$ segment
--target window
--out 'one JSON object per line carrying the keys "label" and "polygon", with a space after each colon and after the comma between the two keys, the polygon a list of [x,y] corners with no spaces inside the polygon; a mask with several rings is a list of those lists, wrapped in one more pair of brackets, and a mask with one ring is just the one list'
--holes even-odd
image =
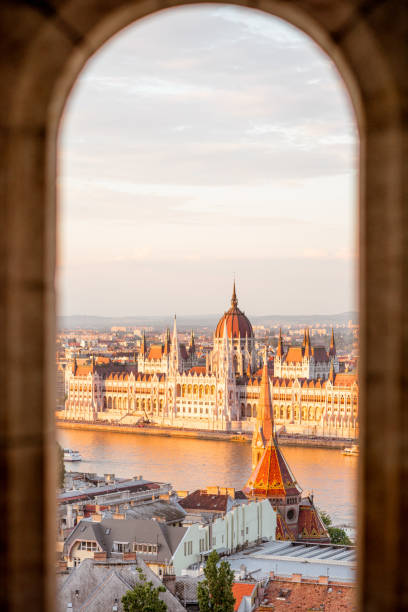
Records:
{"label": "window", "polygon": [[136,543],[133,543],[133,550],[134,552],[138,552],[152,554],[157,554],[158,547],[155,545],[150,544],[138,543],[134,542]]}
{"label": "window", "polygon": [[[187,541],[189,542],[184,542],[184,556],[188,556],[192,554],[192,541]],[[201,546],[201,539],[200,541],[200,548]]]}
{"label": "window", "polygon": [[78,546],[78,550],[82,550],[94,552],[98,550],[98,546],[96,542],[94,541],[80,541]]}
{"label": "window", "polygon": [[116,552],[122,553],[127,552],[129,552],[129,543],[127,542],[114,542],[113,547],[113,551]]}

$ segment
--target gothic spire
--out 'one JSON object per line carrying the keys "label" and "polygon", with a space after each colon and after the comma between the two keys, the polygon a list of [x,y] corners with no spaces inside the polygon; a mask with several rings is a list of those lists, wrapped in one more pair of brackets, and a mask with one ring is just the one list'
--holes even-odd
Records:
{"label": "gothic spire", "polygon": [[334,370],[334,366],[333,361],[331,361],[329,374],[328,378],[332,384],[334,384],[335,376]]}
{"label": "gothic spire", "polygon": [[179,369],[181,364],[181,359],[178,341],[177,329],[176,314],[174,317],[173,333],[171,343],[170,359],[171,371],[173,374],[180,370]]}
{"label": "gothic spire", "polygon": [[192,329],[191,333],[190,344],[189,349],[190,355],[194,355],[196,350],[195,347],[195,339],[194,332]]}
{"label": "gothic spire", "polygon": [[164,352],[166,355],[170,353],[171,341],[169,328],[167,328],[166,333],[166,337],[165,341]]}
{"label": "gothic spire", "polygon": [[308,327],[305,331],[306,340],[304,354],[307,357],[311,357],[312,355],[312,349],[311,345],[309,328]]}
{"label": "gothic spire", "polygon": [[143,329],[142,336],[142,341],[141,343],[140,354],[144,356],[147,352],[146,339],[145,335],[145,331]]}
{"label": "gothic spire", "polygon": [[336,348],[334,336],[334,332],[333,327],[331,333],[331,338],[329,352],[329,356],[331,357],[335,357],[336,353]]}
{"label": "gothic spire", "polygon": [[238,302],[236,294],[235,278],[234,280],[233,285],[233,291],[231,301],[231,307],[235,309],[238,307]]}
{"label": "gothic spire", "polygon": [[276,356],[282,359],[283,355],[283,345],[281,327],[279,330],[278,346],[277,344]]}
{"label": "gothic spire", "polygon": [[266,349],[265,347],[264,358],[264,363],[262,373],[262,377],[260,385],[260,393],[258,403],[258,418],[262,420],[262,431],[265,443],[268,443],[275,435],[274,431],[273,412],[269,380],[267,361]]}

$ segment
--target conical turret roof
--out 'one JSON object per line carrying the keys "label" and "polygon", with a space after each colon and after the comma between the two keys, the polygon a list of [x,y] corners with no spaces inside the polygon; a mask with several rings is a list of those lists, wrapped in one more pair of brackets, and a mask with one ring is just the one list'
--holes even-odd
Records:
{"label": "conical turret roof", "polygon": [[252,497],[283,497],[300,495],[302,491],[295,478],[280,449],[275,436],[272,405],[267,364],[265,359],[260,387],[260,395],[258,403],[257,424],[258,432],[254,434],[253,444],[263,452],[243,490],[246,495]]}
{"label": "conical turret roof", "polygon": [[298,484],[278,445],[276,443],[274,439],[271,439],[242,491],[249,497],[264,497],[262,498],[296,496],[301,494],[302,490]]}

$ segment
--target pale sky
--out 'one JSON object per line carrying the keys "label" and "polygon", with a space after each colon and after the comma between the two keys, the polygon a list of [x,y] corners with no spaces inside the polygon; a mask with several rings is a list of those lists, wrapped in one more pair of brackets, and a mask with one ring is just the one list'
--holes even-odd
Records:
{"label": "pale sky", "polygon": [[237,280],[239,304],[248,314],[298,314],[337,313],[355,308],[357,188],[357,136],[353,113],[347,92],[333,64],[306,35],[282,21],[258,11],[222,5],[199,5],[167,10],[133,24],[108,42],[86,65],[69,98],[61,126],[59,172],[60,239],[57,283],[60,315],[79,314],[112,316],[222,313],[228,306],[234,273]]}

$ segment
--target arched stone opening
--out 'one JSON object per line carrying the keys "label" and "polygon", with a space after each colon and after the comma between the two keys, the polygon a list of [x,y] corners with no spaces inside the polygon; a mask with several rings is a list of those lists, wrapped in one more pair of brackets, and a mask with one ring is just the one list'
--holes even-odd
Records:
{"label": "arched stone opening", "polygon": [[[4,50],[0,62],[3,89],[0,199],[2,215],[2,266],[0,272],[0,325],[2,446],[1,465],[8,489],[0,507],[4,522],[2,540],[1,604],[4,609],[25,610],[28,591],[31,610],[53,610],[55,536],[51,527],[55,510],[54,412],[55,253],[56,249],[55,210],[56,147],[58,123],[69,91],[83,64],[110,36],[140,17],[171,5],[163,2],[112,0],[85,5],[81,0],[69,0],[63,3],[34,2],[2,3],[0,24]],[[402,146],[407,127],[406,110],[406,7],[403,1],[370,1],[334,0],[330,2],[266,1],[257,6],[300,27],[322,47],[337,64],[352,97],[360,131],[361,150],[360,171],[360,279],[361,361],[359,366],[361,402],[360,423],[364,449],[360,461],[360,554],[361,606],[371,610],[395,610],[408,599],[408,578],[404,572],[404,546],[383,524],[383,516],[394,529],[408,509],[405,494],[407,475],[406,369],[408,338],[408,315],[405,304],[408,291],[408,221],[406,213],[407,149]],[[27,371],[30,375],[30,411],[26,411],[26,396],[19,391],[27,385]],[[22,540],[30,550],[30,563],[19,553]],[[370,406],[369,420],[364,408]],[[388,410],[383,411],[385,397]],[[386,333],[377,333],[380,326]]]}

